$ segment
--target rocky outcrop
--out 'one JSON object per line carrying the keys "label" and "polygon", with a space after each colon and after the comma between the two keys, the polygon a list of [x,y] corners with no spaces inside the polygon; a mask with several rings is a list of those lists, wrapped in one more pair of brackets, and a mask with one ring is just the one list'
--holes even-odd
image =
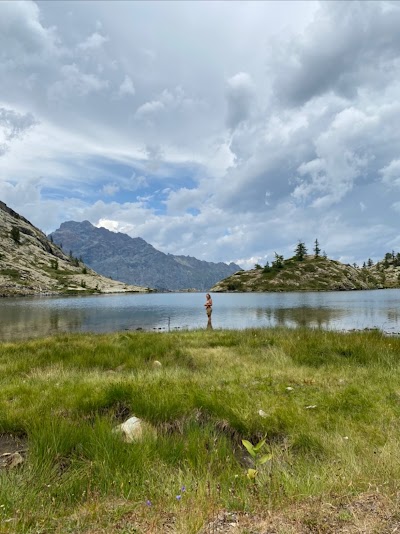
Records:
{"label": "rocky outcrop", "polygon": [[83,261],[97,272],[123,282],[156,288],[160,290],[184,290],[190,288],[197,290],[207,290],[218,281],[241,269],[237,264],[215,263],[199,260],[193,257],[166,254],[156,249],[140,237],[132,238],[126,234],[112,232],[104,228],[97,228],[88,221],[78,222],[70,221],[62,223],[60,228],[51,234],[53,241],[61,246],[64,251],[78,257],[82,257]]}
{"label": "rocky outcrop", "polygon": [[260,268],[239,272],[219,282],[210,289],[214,292],[260,292],[269,291],[273,292],[282,291],[342,291],[366,289],[376,289],[399,286],[399,279],[400,267],[395,268],[389,267],[385,272],[380,264],[365,268],[361,268],[343,264],[337,261],[326,258],[316,258],[308,256],[302,261],[298,261],[294,258],[286,259],[281,268]]}
{"label": "rocky outcrop", "polygon": [[144,287],[130,285],[101,276],[75,257],[68,256],[41,231],[20,215],[0,201],[0,296],[45,295],[54,295],[62,293],[105,293],[144,292],[149,290]]}

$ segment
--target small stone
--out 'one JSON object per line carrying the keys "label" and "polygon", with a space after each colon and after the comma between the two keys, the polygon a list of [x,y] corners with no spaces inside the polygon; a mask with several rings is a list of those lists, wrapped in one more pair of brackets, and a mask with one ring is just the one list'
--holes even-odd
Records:
{"label": "small stone", "polygon": [[162,363],[160,361],[156,360],[154,360],[153,363],[153,367],[158,368],[162,367]]}
{"label": "small stone", "polygon": [[142,437],[142,422],[138,417],[133,416],[127,420],[123,423],[114,428],[113,432],[122,434],[123,440],[128,443],[131,443],[135,441],[139,441]]}

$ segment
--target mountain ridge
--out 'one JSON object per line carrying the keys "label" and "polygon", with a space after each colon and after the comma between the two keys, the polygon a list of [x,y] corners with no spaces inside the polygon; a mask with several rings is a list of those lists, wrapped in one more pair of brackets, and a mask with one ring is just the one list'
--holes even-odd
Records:
{"label": "mountain ridge", "polygon": [[167,254],[160,251],[140,237],[132,237],[120,232],[112,232],[108,229],[95,227],[89,221],[77,222],[72,220],[61,223],[60,228],[50,234],[51,238],[65,250],[71,250],[74,255],[81,257],[85,263],[99,273],[127,283],[156,288],[158,290],[177,291],[191,289],[201,291],[208,290],[213,285],[227,276],[242,269],[234,263],[227,264],[222,262],[216,263],[198,259],[190,256]]}

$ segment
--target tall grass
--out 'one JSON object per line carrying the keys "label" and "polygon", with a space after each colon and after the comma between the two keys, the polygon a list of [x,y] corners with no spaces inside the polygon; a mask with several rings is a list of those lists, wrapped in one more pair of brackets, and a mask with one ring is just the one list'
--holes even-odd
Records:
{"label": "tall grass", "polygon": [[[196,532],[220,509],[260,512],[319,495],[327,499],[332,495],[356,494],[373,487],[389,495],[395,491],[400,472],[397,449],[400,436],[400,388],[399,369],[400,339],[388,338],[377,332],[343,334],[317,330],[264,329],[263,330],[174,332],[162,334],[141,332],[104,335],[65,335],[27,342],[3,344],[0,348],[0,435],[11,434],[27,440],[28,452],[25,462],[15,469],[0,469],[0,533],[128,532]],[[142,419],[151,427],[140,443],[126,444],[111,429],[133,414]],[[264,438],[272,459],[260,467],[254,480],[245,476],[252,461],[242,444],[242,438],[255,443]],[[162,367],[153,366],[154,359],[162,362]]]}

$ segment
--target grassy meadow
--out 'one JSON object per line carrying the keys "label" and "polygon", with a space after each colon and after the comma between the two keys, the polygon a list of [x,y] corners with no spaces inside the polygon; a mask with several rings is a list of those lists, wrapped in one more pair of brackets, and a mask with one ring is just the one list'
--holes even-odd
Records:
{"label": "grassy meadow", "polygon": [[[385,337],[378,331],[345,333],[300,329],[254,329],[242,331],[209,330],[165,333],[139,332],[98,335],[91,334],[63,335],[25,342],[3,343],[0,347],[0,436],[15,436],[27,445],[25,461],[12,469],[0,468],[0,533],[186,533],[215,532],[210,521],[223,511],[235,517],[257,517],[259,524],[278,510],[304,509],[303,518],[297,518],[307,532],[327,532],[315,506],[311,514],[307,503],[346,503],[360,495],[378,494],[390,504],[397,499],[400,476],[400,339]],[[112,429],[133,414],[147,423],[142,442],[126,443]],[[350,525],[354,518],[351,513],[341,508],[340,525]],[[242,440],[261,445],[251,455]],[[276,527],[275,532],[301,532],[293,530]],[[254,524],[251,531],[244,528],[235,532],[259,532]]]}

